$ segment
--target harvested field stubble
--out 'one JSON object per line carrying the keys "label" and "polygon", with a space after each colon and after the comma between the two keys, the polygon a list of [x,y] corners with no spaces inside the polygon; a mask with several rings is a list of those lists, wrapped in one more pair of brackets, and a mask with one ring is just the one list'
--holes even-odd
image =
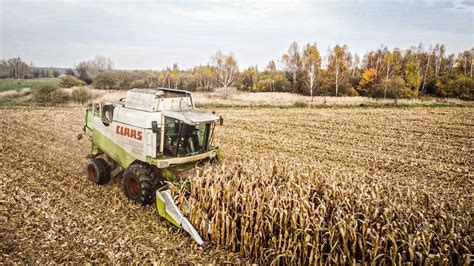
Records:
{"label": "harvested field stubble", "polygon": [[[189,237],[156,216],[153,206],[141,207],[127,201],[117,179],[105,186],[96,186],[86,180],[84,168],[91,143],[85,140],[76,142],[75,136],[84,124],[83,109],[0,109],[0,167],[0,249],[2,262],[57,262],[102,261],[125,262],[150,260],[164,263],[189,262],[238,262],[244,257],[256,262],[324,263],[368,261],[385,262],[440,262],[463,263],[472,252],[472,196],[473,186],[472,165],[474,112],[472,108],[348,109],[228,109],[217,111],[225,117],[225,125],[218,130],[217,142],[225,157],[221,165],[200,167],[190,172],[188,182],[173,188],[179,202],[187,201],[191,208],[190,219],[203,237],[217,244],[209,249],[198,248]],[[221,247],[240,253],[224,252]]]}
{"label": "harvested field stubble", "polygon": [[44,108],[40,109],[0,109],[0,166],[2,170],[0,176],[0,263],[17,262],[42,263],[51,262],[129,262],[146,261],[173,264],[188,262],[240,262],[239,256],[218,248],[204,250],[196,245],[190,237],[157,216],[154,206],[142,206],[129,202],[122,192],[119,180],[115,180],[104,186],[98,186],[88,181],[85,174],[86,156],[90,153],[91,143],[86,140],[77,141],[75,136],[80,132],[84,122],[85,110],[76,108]]}

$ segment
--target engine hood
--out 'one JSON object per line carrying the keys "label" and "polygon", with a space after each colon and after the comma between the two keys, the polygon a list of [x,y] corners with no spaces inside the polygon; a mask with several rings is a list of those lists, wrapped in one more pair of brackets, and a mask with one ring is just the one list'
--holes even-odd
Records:
{"label": "engine hood", "polygon": [[217,116],[211,113],[199,110],[194,109],[190,109],[188,110],[184,110],[172,111],[168,110],[166,111],[162,111],[162,115],[180,120],[187,124],[194,125],[200,123],[213,121],[217,121],[220,119],[219,116]]}

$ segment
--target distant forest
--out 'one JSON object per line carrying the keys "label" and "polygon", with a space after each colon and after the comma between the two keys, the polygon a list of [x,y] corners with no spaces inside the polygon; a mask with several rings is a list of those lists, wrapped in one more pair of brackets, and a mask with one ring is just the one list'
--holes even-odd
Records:
{"label": "distant forest", "polygon": [[101,56],[78,63],[71,69],[35,68],[33,64],[27,64],[18,57],[0,61],[0,78],[30,78],[53,77],[65,75],[73,76],[99,89],[126,90],[132,88],[143,88],[164,87],[194,91],[212,91],[215,87],[224,88],[225,93],[230,86],[242,91],[255,92],[288,92],[314,96],[366,96],[380,98],[412,98],[421,96],[452,97],[470,100],[474,100],[474,81],[473,76],[474,48],[457,54],[447,54],[444,44],[437,44],[426,49],[422,44],[404,50],[397,48],[391,50],[384,46],[366,53],[362,56],[351,52],[347,45],[337,45],[322,55],[316,44],[309,44],[302,46],[295,42],[290,45],[287,52],[277,60],[270,60],[264,68],[253,66],[239,70],[237,57],[231,52],[227,53],[217,52],[211,58],[207,65],[196,66],[190,69],[180,69],[177,63],[161,71],[149,70],[114,70],[112,61],[108,58]]}

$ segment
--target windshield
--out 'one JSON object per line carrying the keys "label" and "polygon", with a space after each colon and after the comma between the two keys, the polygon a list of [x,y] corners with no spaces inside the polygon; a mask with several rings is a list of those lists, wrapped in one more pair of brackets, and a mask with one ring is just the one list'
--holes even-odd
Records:
{"label": "windshield", "polygon": [[182,157],[196,155],[207,151],[210,128],[211,123],[201,123],[194,125],[185,124],[178,120],[167,117],[165,119],[165,143],[163,152],[165,156]]}

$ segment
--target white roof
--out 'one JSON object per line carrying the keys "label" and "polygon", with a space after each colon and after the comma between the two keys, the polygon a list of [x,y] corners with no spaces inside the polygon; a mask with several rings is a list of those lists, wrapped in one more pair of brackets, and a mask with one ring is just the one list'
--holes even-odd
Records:
{"label": "white roof", "polygon": [[219,116],[214,115],[214,114],[199,110],[194,109],[190,109],[188,110],[182,110],[174,111],[166,110],[162,112],[163,116],[174,118],[182,121],[187,124],[194,125],[198,123],[213,121],[216,121],[220,119]]}
{"label": "white roof", "polygon": [[156,112],[162,110],[177,110],[194,108],[194,102],[193,104],[191,93],[187,91],[162,88],[150,89],[142,89],[134,88],[136,89],[129,90],[125,98],[125,102],[124,107],[132,109],[140,110],[150,112]]}

